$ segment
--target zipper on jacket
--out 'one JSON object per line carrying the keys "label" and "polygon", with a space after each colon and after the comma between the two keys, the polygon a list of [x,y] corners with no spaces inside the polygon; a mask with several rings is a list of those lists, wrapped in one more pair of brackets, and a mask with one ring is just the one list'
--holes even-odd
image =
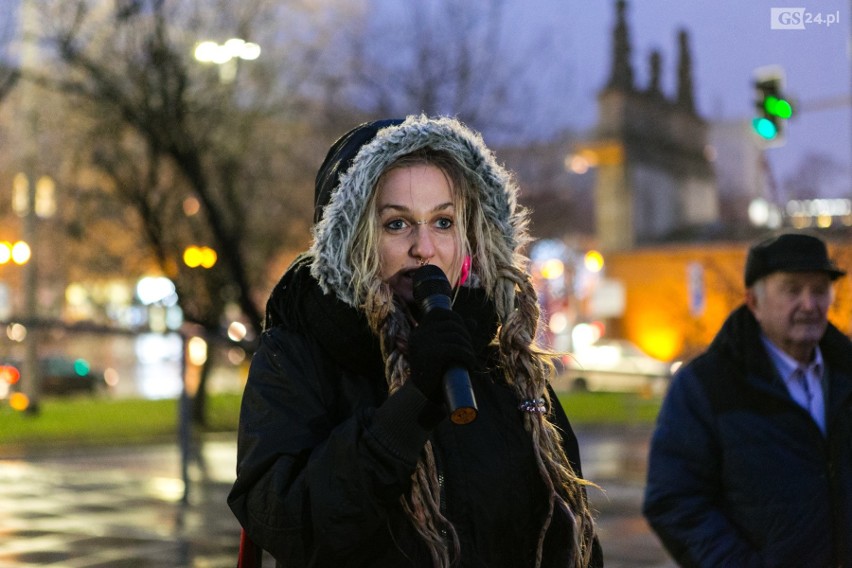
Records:
{"label": "zipper on jacket", "polygon": [[442,514],[446,514],[446,500],[444,488],[444,484],[445,480],[443,472],[438,472],[439,493],[439,507]]}

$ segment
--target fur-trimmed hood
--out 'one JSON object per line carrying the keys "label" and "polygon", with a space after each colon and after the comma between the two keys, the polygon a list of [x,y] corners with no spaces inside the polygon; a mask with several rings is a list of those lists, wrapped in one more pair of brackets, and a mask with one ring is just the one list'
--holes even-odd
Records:
{"label": "fur-trimmed hood", "polygon": [[[508,250],[513,252],[526,243],[526,217],[517,204],[518,189],[510,173],[497,162],[493,154],[485,145],[480,135],[452,117],[431,118],[422,115],[408,117],[403,121],[394,120],[361,125],[340,139],[331,149],[317,177],[317,216],[321,216],[313,231],[311,273],[325,293],[332,293],[341,301],[355,308],[356,298],[349,255],[357,224],[380,175],[389,165],[402,156],[426,147],[449,152],[458,157],[479,176],[480,203],[488,222],[497,227],[503,243],[488,243],[487,250]],[[474,266],[489,259],[474,259]]]}

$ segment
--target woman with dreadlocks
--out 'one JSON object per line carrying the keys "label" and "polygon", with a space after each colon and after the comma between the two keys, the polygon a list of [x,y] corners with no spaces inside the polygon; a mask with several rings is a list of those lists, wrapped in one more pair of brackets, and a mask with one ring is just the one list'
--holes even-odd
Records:
{"label": "woman with dreadlocks", "polygon": [[[262,343],[253,359],[243,399],[238,444],[238,476],[228,502],[251,541],[269,552],[281,567],[431,567],[533,568],[602,566],[602,557],[585,493],[576,438],[547,380],[554,369],[547,354],[535,345],[539,309],[522,248],[528,242],[525,213],[516,203],[516,185],[477,135],[453,118],[412,117],[362,124],[334,143],[317,175],[315,222],[312,247],[294,262],[270,295]],[[475,420],[462,424],[450,419],[442,378],[450,367],[467,369],[476,409]],[[429,309],[414,295],[418,269],[426,264],[446,275],[451,309]]]}

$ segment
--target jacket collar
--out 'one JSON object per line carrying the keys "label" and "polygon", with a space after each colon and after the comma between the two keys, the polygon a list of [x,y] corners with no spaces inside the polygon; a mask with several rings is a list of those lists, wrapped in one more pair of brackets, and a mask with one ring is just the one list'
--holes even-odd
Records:
{"label": "jacket collar", "polygon": [[304,254],[297,258],[275,287],[267,302],[265,328],[281,325],[310,334],[321,346],[331,359],[342,368],[351,370],[367,376],[384,377],[384,366],[381,355],[379,339],[372,333],[365,315],[360,311],[347,305],[331,294],[325,294],[310,273],[311,256]]}
{"label": "jacket collar", "polygon": [[[774,392],[787,392],[785,387],[762,343],[760,326],[747,306],[743,305],[732,312],[711,344],[708,351],[715,353],[730,364],[729,372],[741,373],[745,376],[759,378],[759,384]],[[852,341],[830,323],[819,344],[827,370],[830,374],[829,415],[839,410],[852,393]]]}

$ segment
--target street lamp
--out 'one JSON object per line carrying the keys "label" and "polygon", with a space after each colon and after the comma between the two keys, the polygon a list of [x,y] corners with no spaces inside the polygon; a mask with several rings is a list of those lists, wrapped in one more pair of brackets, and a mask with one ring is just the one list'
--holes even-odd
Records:
{"label": "street lamp", "polygon": [[603,269],[604,263],[604,259],[601,253],[595,250],[589,250],[584,256],[584,265],[587,270],[593,273],[599,273]]}
{"label": "street lamp", "polygon": [[18,241],[13,244],[6,242],[0,243],[0,264],[4,264],[10,261],[20,266],[26,264],[30,259],[32,254],[29,244],[24,241]]}
{"label": "street lamp", "polygon": [[624,147],[620,142],[611,140],[595,140],[581,143],[574,152],[566,156],[564,164],[566,170],[579,175],[584,174],[593,168],[604,166],[618,166],[624,163]]}
{"label": "street lamp", "polygon": [[238,38],[232,38],[221,44],[211,41],[204,41],[197,44],[194,53],[195,59],[201,63],[218,65],[220,81],[224,83],[229,83],[235,80],[238,60],[256,60],[262,51],[258,44]]}
{"label": "street lamp", "polygon": [[191,268],[195,268],[200,267],[208,269],[212,268],[217,262],[218,256],[215,250],[206,246],[197,246],[193,245],[185,248],[183,255],[183,260],[186,265]]}

